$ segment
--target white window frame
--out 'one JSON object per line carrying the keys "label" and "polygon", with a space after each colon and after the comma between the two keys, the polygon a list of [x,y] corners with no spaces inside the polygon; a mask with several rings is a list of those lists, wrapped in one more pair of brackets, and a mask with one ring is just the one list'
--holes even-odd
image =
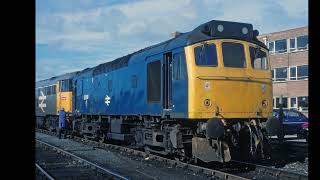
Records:
{"label": "white window frame", "polygon": [[[308,76],[309,78],[308,74],[307,76],[301,76],[306,78],[304,79],[298,79],[298,75],[297,77],[297,80],[301,81],[304,80],[308,80]],[[296,76],[298,74],[298,70],[297,72],[298,68],[297,68],[298,66],[297,67],[296,65]],[[305,64],[301,65],[298,65],[300,66],[309,66],[307,65],[309,64]],[[308,68],[309,68],[310,67],[308,67]]]}
{"label": "white window frame", "polygon": [[[309,97],[307,96],[298,96],[296,97],[297,99],[297,108],[300,112],[299,108],[300,109],[299,103],[298,100],[299,97]],[[307,110],[303,110],[303,108],[301,112],[305,112],[309,110],[309,105]]]}
{"label": "white window frame", "polygon": [[275,41],[269,41],[271,42],[267,42],[268,49],[270,49],[269,44],[270,43],[274,42],[273,43],[273,51],[269,51],[270,54],[274,54],[275,52]]}
{"label": "white window frame", "polygon": [[[273,83],[275,80],[275,68],[272,69],[273,74],[272,79]],[[272,76],[272,73],[271,74]]]}
{"label": "white window frame", "polygon": [[[280,109],[276,107],[276,98],[279,98],[279,101],[281,96],[273,96],[274,101],[273,99],[274,103],[273,104],[273,109]],[[289,109],[290,108],[289,103],[290,103],[289,100],[290,98],[288,96],[284,96],[281,98],[285,99],[283,98],[287,98],[287,107],[286,108],[284,107],[283,109]]]}
{"label": "white window frame", "polygon": [[[303,51],[307,51],[309,48],[309,35],[307,34],[303,35],[300,35],[296,37],[296,51],[300,51],[299,52]],[[302,36],[308,36],[308,43],[306,49],[298,49],[297,42],[297,38]]]}
{"label": "white window frame", "polygon": [[[296,52],[297,50],[297,37],[291,37],[293,38],[289,38],[289,46],[290,52]],[[294,39],[294,45],[295,43],[294,48],[291,48],[291,41],[290,43],[291,39]]]}
{"label": "white window frame", "polygon": [[[278,68],[273,68],[274,72],[274,82],[287,82],[288,81],[288,77],[290,77],[288,75],[291,73],[288,72],[288,68],[286,67],[276,67]],[[284,79],[286,80],[277,80],[276,77],[276,73],[275,69],[279,69],[280,68],[287,68],[287,74],[287,78]]]}
{"label": "white window frame", "polygon": [[[274,53],[277,54],[281,54],[288,53],[290,48],[288,50],[288,39],[276,39],[278,40],[274,40]],[[275,49],[275,42],[280,40],[286,40],[286,44],[287,48],[286,46],[286,51],[281,52],[277,52]],[[290,47],[290,46],[289,45],[289,47]]]}
{"label": "white window frame", "polygon": [[[297,66],[289,66],[288,70],[289,68],[289,76],[288,80],[291,81],[297,81]],[[291,68],[295,68],[296,72],[295,70],[295,79],[291,79]]]}
{"label": "white window frame", "polygon": [[[290,100],[288,104],[289,104],[290,109],[298,109],[298,101],[297,97],[290,97]],[[291,101],[291,99],[295,99],[296,101],[296,106],[292,106]]]}
{"label": "white window frame", "polygon": [[[308,64],[303,64],[301,65],[293,66],[289,66],[289,71],[288,69],[289,76],[288,81],[299,81],[308,80],[308,77],[310,76],[303,76],[301,77],[305,77],[305,79],[298,79],[298,74],[297,76],[298,72],[297,70],[299,69],[296,67],[303,66],[308,66]],[[290,72],[291,68],[295,68],[296,69],[295,78],[296,79],[291,79],[291,73]]]}

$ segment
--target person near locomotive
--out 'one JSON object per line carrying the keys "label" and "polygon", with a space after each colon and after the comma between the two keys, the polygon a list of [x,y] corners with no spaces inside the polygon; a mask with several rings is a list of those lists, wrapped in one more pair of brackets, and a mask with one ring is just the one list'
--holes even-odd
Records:
{"label": "person near locomotive", "polygon": [[66,138],[66,114],[64,110],[64,108],[61,108],[60,112],[59,110],[59,134],[58,132],[59,139],[61,139],[61,135],[62,133],[64,134],[64,138]]}

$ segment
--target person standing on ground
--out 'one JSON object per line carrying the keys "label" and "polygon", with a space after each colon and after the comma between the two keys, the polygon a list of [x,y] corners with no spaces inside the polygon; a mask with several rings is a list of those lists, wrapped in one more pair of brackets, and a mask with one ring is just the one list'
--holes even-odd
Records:
{"label": "person standing on ground", "polygon": [[64,110],[64,108],[61,108],[60,112],[59,110],[59,139],[61,139],[61,133],[64,133],[64,138],[66,138],[65,124],[66,114]]}

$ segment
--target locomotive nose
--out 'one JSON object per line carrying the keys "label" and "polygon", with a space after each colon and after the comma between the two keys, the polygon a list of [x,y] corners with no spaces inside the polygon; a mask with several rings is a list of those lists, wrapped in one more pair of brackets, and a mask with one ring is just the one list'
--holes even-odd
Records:
{"label": "locomotive nose", "polygon": [[217,81],[213,80],[202,80],[201,84],[204,87],[203,90],[198,90],[196,96],[199,98],[194,101],[198,102],[197,111],[203,114],[208,114],[212,119],[212,115],[219,117],[219,114],[226,118],[248,118],[267,117],[269,112],[271,112],[272,106],[269,99],[272,90],[271,85],[266,84],[262,82],[256,82],[253,80],[249,80],[242,78],[230,78],[227,80],[221,80]]}

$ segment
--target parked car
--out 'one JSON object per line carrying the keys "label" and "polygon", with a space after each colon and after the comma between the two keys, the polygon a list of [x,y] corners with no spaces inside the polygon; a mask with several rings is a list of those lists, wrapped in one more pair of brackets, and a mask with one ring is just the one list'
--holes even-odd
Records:
{"label": "parked car", "polygon": [[[299,134],[299,136],[302,131],[306,131],[302,129],[304,128],[303,124],[307,123],[308,122],[308,118],[305,115],[298,111],[293,109],[283,109],[284,116],[283,123],[283,133],[281,133],[282,135],[277,135],[279,139],[283,139],[284,135],[290,135]],[[273,116],[277,118],[279,118],[279,109],[274,109],[273,112]],[[279,137],[279,136],[283,136],[283,137]]]}
{"label": "parked car", "polygon": [[309,133],[308,130],[309,122],[304,122],[306,123],[302,124],[302,128],[297,135],[298,135],[298,138],[305,139],[306,139],[307,142],[309,142],[309,136],[308,138]]}

